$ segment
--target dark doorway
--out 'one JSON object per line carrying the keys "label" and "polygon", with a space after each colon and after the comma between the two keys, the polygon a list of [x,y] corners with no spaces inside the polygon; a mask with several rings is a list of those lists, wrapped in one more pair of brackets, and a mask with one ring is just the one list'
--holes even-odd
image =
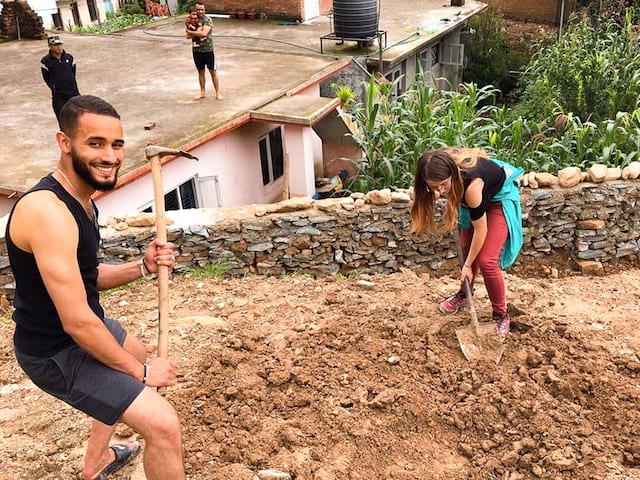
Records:
{"label": "dark doorway", "polygon": [[87,0],[87,6],[88,8],[91,21],[93,22],[97,21],[99,17],[96,5],[95,0]]}
{"label": "dark doorway", "polygon": [[73,2],[70,4],[74,21],[74,25],[78,27],[82,26],[82,24],[79,13],[78,6],[77,2]]}
{"label": "dark doorway", "polygon": [[64,28],[61,17],[60,11],[58,8],[57,13],[52,14],[52,19],[56,30],[60,31],[64,30]]}

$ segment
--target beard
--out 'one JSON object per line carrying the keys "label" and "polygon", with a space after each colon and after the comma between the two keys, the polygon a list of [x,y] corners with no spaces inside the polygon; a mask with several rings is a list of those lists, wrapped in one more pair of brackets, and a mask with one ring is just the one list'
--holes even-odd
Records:
{"label": "beard", "polygon": [[108,191],[113,189],[117,183],[118,173],[117,169],[113,180],[100,181],[93,177],[91,170],[88,164],[82,161],[78,155],[72,150],[71,153],[72,163],[75,173],[86,183],[93,188],[99,191]]}

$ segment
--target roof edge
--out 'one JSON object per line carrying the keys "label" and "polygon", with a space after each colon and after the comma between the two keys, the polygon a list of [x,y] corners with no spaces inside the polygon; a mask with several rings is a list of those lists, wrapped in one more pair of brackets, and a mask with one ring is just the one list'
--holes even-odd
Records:
{"label": "roof edge", "polygon": [[330,65],[324,69],[298,85],[294,87],[286,92],[286,96],[294,96],[303,90],[328,78],[350,65],[352,61],[351,57],[341,59],[335,63]]}
{"label": "roof edge", "polygon": [[[184,144],[180,149],[188,152],[215,138],[220,136],[232,130],[249,122],[251,119],[250,113],[248,112],[232,120],[191,142]],[[142,177],[151,171],[151,167],[149,163],[135,169],[122,176],[113,190],[106,192],[97,191],[93,198],[95,200],[106,196],[118,189]],[[166,156],[161,158],[161,166],[181,157],[177,156]]]}

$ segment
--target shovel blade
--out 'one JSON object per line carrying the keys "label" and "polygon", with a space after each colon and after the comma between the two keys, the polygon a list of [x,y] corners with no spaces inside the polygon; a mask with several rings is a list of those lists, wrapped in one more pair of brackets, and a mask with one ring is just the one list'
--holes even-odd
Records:
{"label": "shovel blade", "polygon": [[504,346],[497,331],[495,323],[480,323],[476,329],[471,325],[456,330],[455,332],[459,342],[461,350],[468,361],[492,361],[498,364],[502,357],[504,350]]}

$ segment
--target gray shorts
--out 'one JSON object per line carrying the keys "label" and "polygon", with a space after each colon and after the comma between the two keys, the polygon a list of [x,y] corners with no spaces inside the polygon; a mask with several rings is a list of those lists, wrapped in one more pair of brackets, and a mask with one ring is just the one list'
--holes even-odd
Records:
{"label": "gray shorts", "polygon": [[[79,348],[79,346],[75,345],[64,350],[51,357],[42,358],[30,356],[16,350],[15,355],[20,366],[34,383],[44,391],[105,424],[112,425],[116,423],[131,404],[145,388],[142,382],[124,373],[115,370],[99,362]],[[105,325],[120,345],[124,344],[127,333],[116,320],[105,318]]]}

